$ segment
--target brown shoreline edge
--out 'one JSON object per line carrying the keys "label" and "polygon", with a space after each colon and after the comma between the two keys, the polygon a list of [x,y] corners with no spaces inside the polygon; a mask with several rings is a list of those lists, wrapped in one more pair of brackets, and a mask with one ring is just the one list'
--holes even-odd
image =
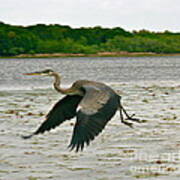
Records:
{"label": "brown shoreline edge", "polygon": [[[7,58],[45,58],[62,57],[132,57],[155,56],[180,56],[180,53],[164,54],[165,53],[160,54],[151,52],[98,52],[100,53],[92,54],[74,53],[51,53],[33,54],[22,54],[14,56],[4,57]],[[1,58],[3,58],[2,56]]]}

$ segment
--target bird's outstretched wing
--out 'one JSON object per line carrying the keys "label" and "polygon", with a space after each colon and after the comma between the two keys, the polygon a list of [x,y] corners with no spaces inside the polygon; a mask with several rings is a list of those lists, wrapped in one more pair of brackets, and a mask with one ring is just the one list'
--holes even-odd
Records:
{"label": "bird's outstretched wing", "polygon": [[71,96],[67,95],[69,96],[66,96],[56,103],[54,106],[47,115],[46,118],[46,119],[37,130],[32,134],[28,136],[24,136],[22,137],[26,139],[31,137],[33,137],[31,136],[41,133],[45,133],[43,132],[48,131],[54,128],[62,123],[66,120],[68,120],[72,118],[76,115],[76,109],[78,105],[82,98],[82,97],[77,95]]}
{"label": "bird's outstretched wing", "polygon": [[93,86],[83,86],[85,93],[85,95],[78,107],[79,108],[80,108],[78,112],[77,113],[77,120],[74,129],[72,138],[69,146],[67,147],[71,148],[71,150],[75,148],[77,153],[79,149],[83,150],[85,142],[88,145],[103,129],[109,120],[112,118],[116,111],[119,105],[119,96],[114,93],[111,89],[106,86],[99,87]]}

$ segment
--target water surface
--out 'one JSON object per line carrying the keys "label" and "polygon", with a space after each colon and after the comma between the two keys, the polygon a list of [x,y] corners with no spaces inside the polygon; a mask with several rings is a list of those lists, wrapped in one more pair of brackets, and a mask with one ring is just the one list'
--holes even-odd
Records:
{"label": "water surface", "polygon": [[116,57],[112,58],[67,58],[37,59],[0,59],[0,65],[1,69],[0,74],[0,88],[9,89],[21,88],[22,89],[26,88],[51,87],[51,79],[46,77],[46,79],[39,77],[35,78],[30,77],[28,78],[22,75],[23,73],[46,69],[49,68],[61,73],[63,78],[63,82],[67,84],[71,83],[78,79],[87,79],[99,81],[115,83],[126,82],[149,81],[179,81],[180,77],[179,71],[180,67],[180,56],[175,56],[173,57],[143,57],[129,58],[125,57],[119,58]]}
{"label": "water surface", "polygon": [[[65,58],[43,59],[0,59],[0,137],[0,180],[47,180],[72,179],[121,180],[153,179],[164,180],[179,180],[180,176],[180,113],[179,109],[180,105],[180,57],[152,57],[134,58]],[[34,131],[41,123],[44,119],[45,115],[51,108],[55,102],[59,100],[62,96],[53,90],[52,85],[52,79],[47,77],[27,77],[22,75],[22,73],[51,68],[61,73],[63,78],[63,85],[68,86],[77,79],[88,79],[105,82],[114,88],[122,96],[123,104],[130,114],[136,113],[136,116],[147,122],[134,125],[134,130],[120,123],[118,112],[108,124],[105,129],[83,152],[77,153],[68,151],[67,146],[70,141],[75,119],[66,122],[56,129],[28,140],[21,139],[21,134],[28,134]]]}

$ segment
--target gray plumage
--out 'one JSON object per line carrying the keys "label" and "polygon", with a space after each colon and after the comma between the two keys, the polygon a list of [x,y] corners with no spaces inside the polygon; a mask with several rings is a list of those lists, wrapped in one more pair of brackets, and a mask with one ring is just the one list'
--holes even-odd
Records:
{"label": "gray plumage", "polygon": [[67,95],[55,104],[51,111],[47,114],[46,119],[34,133],[28,136],[23,136],[24,140],[38,134],[43,133],[52,129],[59,125],[65,121],[76,117],[76,122],[75,124],[71,141],[68,147],[72,150],[75,149],[77,153],[79,150],[83,150],[85,144],[89,145],[92,140],[103,130],[108,122],[115,114],[118,109],[120,112],[121,121],[128,126],[132,127],[132,123],[126,121],[123,117],[123,113],[125,114],[128,120],[135,121],[139,122],[139,119],[133,118],[127,114],[125,110],[122,106],[120,101],[121,97],[111,88],[105,84],[93,81],[83,80],[76,81],[71,87],[67,89],[63,89],[59,87],[60,85],[60,76],[55,72],[51,70],[44,70],[46,71],[31,73],[26,73],[26,75],[43,75],[47,74],[50,76],[54,76],[55,80],[54,85],[56,90]]}

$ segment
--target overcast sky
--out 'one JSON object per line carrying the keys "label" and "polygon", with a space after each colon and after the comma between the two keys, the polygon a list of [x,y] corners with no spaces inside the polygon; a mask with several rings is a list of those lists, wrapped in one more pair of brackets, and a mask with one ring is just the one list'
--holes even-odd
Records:
{"label": "overcast sky", "polygon": [[99,25],[105,27],[121,27],[125,29],[130,31],[134,30],[145,29],[153,31],[161,31],[168,30],[177,32],[180,32],[180,0],[0,0],[0,21],[11,24],[18,25],[30,25],[39,23],[52,24],[56,24],[69,25],[72,27],[91,27]]}

